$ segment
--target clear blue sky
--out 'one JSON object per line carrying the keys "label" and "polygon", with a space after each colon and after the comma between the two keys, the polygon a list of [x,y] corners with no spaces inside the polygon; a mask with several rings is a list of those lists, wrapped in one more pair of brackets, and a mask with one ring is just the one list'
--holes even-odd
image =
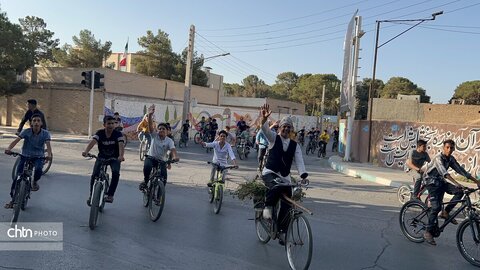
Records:
{"label": "clear blue sky", "polygon": [[[243,78],[253,73],[269,84],[273,84],[277,75],[282,72],[292,71],[298,74],[311,73],[334,73],[341,79],[343,60],[343,40],[348,22],[357,8],[363,19],[363,28],[366,33],[361,40],[360,80],[365,77],[372,77],[375,20],[428,18],[434,12],[442,10],[446,13],[435,20],[415,28],[378,50],[377,78],[385,81],[394,76],[406,77],[427,91],[434,103],[446,103],[452,96],[455,89],[461,82],[480,79],[480,19],[480,0],[349,0],[323,1],[314,0],[304,1],[253,0],[233,1],[218,0],[206,1],[127,1],[123,0],[107,1],[0,0],[0,7],[12,22],[18,23],[18,19],[30,15],[43,18],[60,42],[72,44],[72,36],[78,35],[81,29],[89,29],[99,40],[112,42],[112,52],[123,52],[127,37],[129,38],[129,52],[140,50],[136,40],[150,30],[156,32],[159,28],[169,34],[175,52],[180,52],[187,45],[189,26],[194,24],[198,33],[196,37],[196,51],[207,57],[230,51],[231,56],[219,57],[206,62],[206,66],[212,67],[212,72],[223,75],[227,83],[240,83]],[[408,25],[381,23],[380,44],[409,27]]]}

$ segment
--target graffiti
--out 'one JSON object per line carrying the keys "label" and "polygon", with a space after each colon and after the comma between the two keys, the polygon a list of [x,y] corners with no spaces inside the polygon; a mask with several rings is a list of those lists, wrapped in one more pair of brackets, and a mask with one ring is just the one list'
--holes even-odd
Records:
{"label": "graffiti", "polygon": [[422,125],[417,125],[410,123],[399,124],[395,123],[388,127],[388,125],[381,128],[385,135],[377,145],[379,150],[379,159],[381,164],[387,167],[401,169],[405,166],[405,161],[410,150],[416,148],[416,144],[419,139],[427,140],[427,151],[431,158],[442,151],[444,141],[451,138],[456,144],[456,150],[453,155],[462,166],[473,175],[480,174],[480,165],[476,163],[479,160],[480,140],[479,136],[480,128],[456,128],[452,125],[440,125],[436,126]]}

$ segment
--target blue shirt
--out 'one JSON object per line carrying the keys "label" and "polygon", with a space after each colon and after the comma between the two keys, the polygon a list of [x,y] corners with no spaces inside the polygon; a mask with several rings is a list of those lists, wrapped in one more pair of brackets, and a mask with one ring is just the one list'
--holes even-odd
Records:
{"label": "blue shirt", "polygon": [[51,139],[49,132],[42,128],[38,134],[34,134],[33,129],[29,128],[22,131],[18,136],[23,139],[24,143],[22,147],[22,155],[29,157],[44,157],[44,146],[46,141],[50,141]]}
{"label": "blue shirt", "polygon": [[263,132],[261,130],[257,133],[256,137],[256,141],[259,142],[259,148],[262,149],[266,148],[269,144],[269,143]]}

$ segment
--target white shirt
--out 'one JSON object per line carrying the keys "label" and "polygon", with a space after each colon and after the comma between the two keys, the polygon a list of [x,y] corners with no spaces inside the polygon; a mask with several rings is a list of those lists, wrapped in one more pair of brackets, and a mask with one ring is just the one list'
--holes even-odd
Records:
{"label": "white shirt", "polygon": [[227,156],[231,156],[230,157],[231,160],[235,160],[235,156],[232,149],[230,144],[226,142],[225,141],[225,146],[221,147],[218,141],[215,141],[210,143],[206,143],[206,147],[212,148],[214,149],[214,153],[212,161],[214,163],[219,163],[221,167],[222,166],[226,166],[228,165],[227,160]]}
{"label": "white shirt", "polygon": [[166,136],[164,139],[161,139],[158,133],[159,132],[153,132],[151,133],[152,141],[150,147],[148,151],[147,155],[160,159],[164,161],[168,160],[168,153],[167,155],[168,150],[175,149],[175,147],[174,143],[172,139]]}
{"label": "white shirt", "polygon": [[[297,142],[294,159],[297,169],[300,175],[306,172],[302,152],[300,147]],[[269,143],[268,148],[269,150],[273,148],[277,134],[270,129],[267,122],[262,125],[261,129],[263,133],[267,139]],[[283,178],[279,173],[276,173],[264,167],[263,172],[262,170],[262,175],[266,175],[272,173],[277,175],[282,181],[287,182],[291,182],[290,174]],[[278,136],[281,138],[283,149],[283,151],[287,151],[290,140],[289,138],[286,139],[281,136]]]}

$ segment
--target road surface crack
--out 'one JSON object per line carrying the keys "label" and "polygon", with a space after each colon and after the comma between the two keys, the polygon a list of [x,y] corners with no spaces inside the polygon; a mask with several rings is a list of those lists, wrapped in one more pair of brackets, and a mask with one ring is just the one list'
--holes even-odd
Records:
{"label": "road surface crack", "polygon": [[381,257],[389,246],[391,246],[391,245],[390,241],[386,238],[386,230],[391,227],[391,223],[396,219],[396,217],[392,217],[387,223],[386,227],[383,228],[381,232],[381,237],[385,242],[385,244],[380,252],[377,256],[375,260],[373,265],[367,267],[361,268],[361,270],[372,269],[377,269],[375,268],[383,269],[387,269],[378,265],[378,263]]}

